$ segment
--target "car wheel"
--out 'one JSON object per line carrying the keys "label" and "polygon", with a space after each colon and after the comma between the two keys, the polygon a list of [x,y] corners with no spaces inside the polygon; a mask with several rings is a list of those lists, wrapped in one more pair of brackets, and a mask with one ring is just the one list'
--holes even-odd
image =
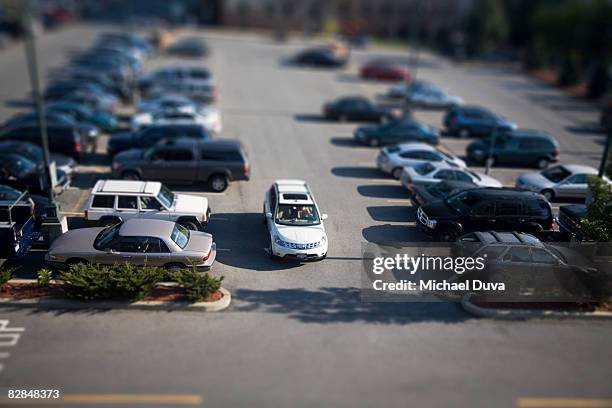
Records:
{"label": "car wheel", "polygon": [[546,158],[539,158],[536,163],[536,167],[539,169],[545,169],[549,164],[550,163],[548,159]]}
{"label": "car wheel", "polygon": [[396,167],[398,168],[393,169],[392,174],[393,178],[398,179],[400,179],[401,174],[403,170],[401,167]]}
{"label": "car wheel", "polygon": [[196,223],[192,221],[181,221],[178,223],[189,230],[195,231],[199,231],[199,229]]}
{"label": "car wheel", "polygon": [[458,137],[462,139],[466,139],[470,137],[471,136],[471,132],[466,128],[460,128],[458,132]]}
{"label": "car wheel", "polygon": [[553,191],[548,189],[546,190],[541,191],[541,193],[548,202],[549,200],[549,202],[553,200],[555,195]]}
{"label": "car wheel", "polygon": [[458,233],[454,228],[450,227],[443,229],[439,234],[439,240],[442,242],[454,242],[456,241],[458,237]]}
{"label": "car wheel", "polygon": [[379,146],[380,143],[378,139],[374,138],[371,138],[368,143],[371,147],[375,147]]}
{"label": "car wheel", "polygon": [[132,171],[127,171],[122,174],[121,178],[125,180],[132,180],[136,181],[141,179],[140,175],[136,172]]}
{"label": "car wheel", "polygon": [[164,266],[167,271],[171,273],[175,273],[182,269],[185,269],[186,267],[184,264],[180,263],[169,263]]}
{"label": "car wheel", "polygon": [[222,175],[214,175],[209,179],[209,183],[212,190],[216,192],[221,192],[227,189],[228,185],[228,181],[226,176]]}

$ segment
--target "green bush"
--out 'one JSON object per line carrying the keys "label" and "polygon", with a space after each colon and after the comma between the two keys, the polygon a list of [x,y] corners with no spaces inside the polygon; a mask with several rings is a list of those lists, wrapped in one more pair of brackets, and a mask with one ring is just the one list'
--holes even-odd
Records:
{"label": "green bush", "polygon": [[589,178],[589,187],[592,193],[592,202],[588,205],[586,218],[582,220],[582,227],[584,231],[585,237],[592,240],[602,242],[612,242],[612,185],[598,177],[593,176]]}
{"label": "green bush", "polygon": [[37,272],[37,282],[39,286],[44,287],[48,286],[52,277],[52,271],[43,268]]}
{"label": "green bush", "polygon": [[68,270],[61,273],[60,278],[67,286],[67,294],[74,298],[84,300],[120,298],[135,300],[141,299],[151,293],[157,282],[161,281],[165,276],[165,270],[153,266],[138,267],[127,263],[108,266],[81,264],[71,265]]}
{"label": "green bush", "polygon": [[16,268],[9,268],[5,269],[1,269],[0,272],[0,286],[2,286],[8,282],[13,277],[14,273],[16,270]]}
{"label": "green bush", "polygon": [[188,300],[194,302],[202,301],[208,298],[212,294],[216,292],[220,289],[223,276],[218,278],[210,276],[208,273],[200,273],[194,268],[178,270],[172,277],[185,289]]}

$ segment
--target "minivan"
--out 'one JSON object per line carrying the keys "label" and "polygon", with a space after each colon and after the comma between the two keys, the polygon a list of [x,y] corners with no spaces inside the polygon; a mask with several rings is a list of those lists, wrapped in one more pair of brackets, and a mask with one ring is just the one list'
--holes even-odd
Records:
{"label": "minivan", "polygon": [[239,180],[250,180],[250,169],[246,153],[240,141],[227,139],[211,140],[202,140],[187,138],[179,138],[168,140],[162,140],[149,149],[132,149],[122,152],[115,156],[112,166],[113,177],[131,180],[153,180],[178,184],[208,183],[209,187],[216,192],[224,191],[228,186],[230,181]]}
{"label": "minivan", "polygon": [[515,231],[543,235],[552,230],[555,222],[551,205],[543,196],[537,193],[507,188],[475,188],[457,193],[442,200],[433,202],[419,207],[417,211],[417,226],[428,235],[445,242],[453,242],[460,236],[468,232],[493,230],[500,231]]}

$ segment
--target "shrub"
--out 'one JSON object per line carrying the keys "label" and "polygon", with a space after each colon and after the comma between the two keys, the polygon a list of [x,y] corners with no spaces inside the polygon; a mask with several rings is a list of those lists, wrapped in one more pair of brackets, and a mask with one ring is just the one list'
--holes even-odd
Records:
{"label": "shrub", "polygon": [[185,289],[188,300],[193,302],[204,301],[211,295],[220,289],[223,276],[219,277],[213,277],[206,273],[201,273],[196,270],[193,266],[192,268],[184,269],[177,271],[172,277]]}
{"label": "shrub", "polygon": [[124,298],[132,300],[141,299],[149,294],[155,286],[155,284],[163,279],[166,272],[161,268],[149,266],[139,267],[126,263],[109,266],[82,264],[71,265],[68,270],[61,273],[60,279],[66,283],[68,296],[83,300],[118,298]]}
{"label": "shrub", "polygon": [[43,268],[37,272],[37,282],[39,286],[44,287],[48,286],[52,277],[52,271]]}
{"label": "shrub", "polygon": [[16,270],[16,268],[8,268],[4,269],[0,269],[0,286],[2,286],[8,282],[13,277],[14,273]]}
{"label": "shrub", "polygon": [[597,177],[593,176],[589,178],[589,187],[592,193],[592,202],[588,205],[586,218],[582,220],[582,227],[587,238],[595,241],[604,242],[612,242],[612,185]]}

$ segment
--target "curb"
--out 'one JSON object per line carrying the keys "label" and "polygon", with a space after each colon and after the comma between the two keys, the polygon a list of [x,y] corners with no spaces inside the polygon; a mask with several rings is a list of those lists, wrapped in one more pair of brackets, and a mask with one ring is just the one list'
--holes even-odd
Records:
{"label": "curb", "polygon": [[139,310],[160,310],[171,311],[175,310],[186,311],[211,312],[218,312],[228,308],[231,302],[231,293],[224,288],[218,289],[223,293],[223,297],[219,300],[212,302],[200,302],[192,303],[188,302],[166,301],[139,301],[135,302],[109,301],[93,301],[89,302],[83,301],[60,299],[25,299],[17,300],[0,298],[0,307],[36,308],[47,309],[66,309],[75,310],[98,309],[111,310],[116,309]]}
{"label": "curb", "polygon": [[466,293],[461,300],[461,307],[467,312],[478,317],[512,320],[531,319],[576,319],[599,320],[612,320],[612,312],[576,312],[571,311],[539,310],[528,309],[520,310],[512,310],[493,308],[487,308],[476,305],[469,300],[471,295]]}

